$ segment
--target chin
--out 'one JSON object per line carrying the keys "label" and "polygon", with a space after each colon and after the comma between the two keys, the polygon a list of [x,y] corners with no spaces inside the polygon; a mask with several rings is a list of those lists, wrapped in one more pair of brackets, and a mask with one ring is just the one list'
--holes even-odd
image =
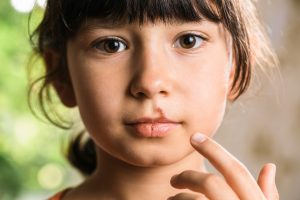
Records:
{"label": "chin", "polygon": [[194,150],[193,148],[189,146],[185,146],[181,148],[165,148],[165,149],[160,147],[158,150],[158,148],[154,149],[150,148],[138,151],[136,150],[127,152],[126,155],[123,154],[118,158],[125,162],[134,166],[141,167],[158,167],[170,165],[180,162],[184,160],[191,154],[195,151]]}

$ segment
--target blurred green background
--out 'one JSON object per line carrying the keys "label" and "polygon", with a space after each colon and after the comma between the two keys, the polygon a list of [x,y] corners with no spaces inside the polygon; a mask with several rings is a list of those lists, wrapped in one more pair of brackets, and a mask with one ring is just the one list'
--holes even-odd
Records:
{"label": "blurred green background", "polygon": [[34,117],[28,108],[27,99],[27,90],[28,86],[27,73],[27,67],[31,54],[31,48],[29,40],[28,27],[33,30],[43,14],[43,9],[37,6],[32,13],[30,22],[28,25],[28,9],[21,12],[14,8],[9,0],[1,0],[0,3],[0,200],[14,200],[19,199],[24,200],[43,199],[66,186],[71,182],[73,183],[74,176],[63,156],[63,149],[56,148],[60,146],[63,147],[68,135],[52,125],[43,122]]}

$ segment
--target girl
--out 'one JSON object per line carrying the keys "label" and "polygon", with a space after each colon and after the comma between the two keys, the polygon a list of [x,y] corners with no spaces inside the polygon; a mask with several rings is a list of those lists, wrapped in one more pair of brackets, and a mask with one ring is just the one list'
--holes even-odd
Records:
{"label": "girl", "polygon": [[[226,104],[238,98],[248,87],[255,64],[272,64],[274,58],[258,22],[252,0],[159,0],[88,0],[84,1],[64,0],[48,0],[44,18],[32,36],[37,36],[36,52],[45,60],[46,71],[39,94],[39,99],[45,114],[52,122],[57,123],[47,111],[45,102],[49,97],[49,87],[53,86],[63,104],[68,107],[78,107],[89,138],[85,140],[81,134],[71,143],[68,160],[86,176],[85,181],[78,186],[66,190],[49,199],[56,200],[133,200],[137,199],[150,200],[190,200],[194,199],[225,200],[275,200],[279,199],[275,183],[275,165],[269,164],[262,167],[257,183],[245,166],[212,139],[223,118]],[[205,158],[219,171],[220,175],[207,172],[204,165]]]}

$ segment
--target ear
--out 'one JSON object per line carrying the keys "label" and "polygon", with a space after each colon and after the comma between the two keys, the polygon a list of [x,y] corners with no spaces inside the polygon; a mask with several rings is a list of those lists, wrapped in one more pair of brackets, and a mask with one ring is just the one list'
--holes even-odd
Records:
{"label": "ear", "polygon": [[62,66],[62,61],[60,56],[57,51],[51,50],[45,50],[44,54],[43,55],[44,61],[46,66],[47,74],[53,74],[53,76],[47,81],[50,81],[63,104],[68,107],[75,107],[77,104],[72,84],[68,70],[64,70],[63,67],[67,68],[67,66]]}
{"label": "ear", "polygon": [[231,68],[229,77],[228,92],[227,97],[228,101],[234,101],[236,97],[236,94],[234,92],[234,88],[232,88],[235,75],[236,67],[237,66],[233,63]]}

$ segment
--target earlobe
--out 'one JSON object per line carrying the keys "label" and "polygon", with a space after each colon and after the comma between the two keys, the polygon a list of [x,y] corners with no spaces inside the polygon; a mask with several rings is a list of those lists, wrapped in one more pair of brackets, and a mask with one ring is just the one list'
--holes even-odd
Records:
{"label": "earlobe", "polygon": [[54,80],[53,85],[62,103],[66,106],[70,108],[75,107],[77,104],[73,88],[71,83],[62,83]]}
{"label": "earlobe", "polygon": [[[72,84],[68,70],[64,70],[63,67],[67,68],[67,66],[62,66],[61,63],[61,58],[58,53],[53,50],[46,50],[43,55],[44,60],[46,67],[47,74],[48,76],[46,77],[48,82],[50,82],[53,86],[62,103],[66,106],[72,108],[70,107],[75,107],[77,104]],[[48,75],[51,74],[51,76]]]}

